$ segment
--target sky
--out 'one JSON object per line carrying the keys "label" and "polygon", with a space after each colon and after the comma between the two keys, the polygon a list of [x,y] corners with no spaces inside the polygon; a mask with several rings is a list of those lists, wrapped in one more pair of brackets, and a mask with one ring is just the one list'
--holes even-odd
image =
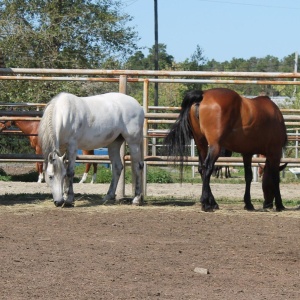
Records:
{"label": "sky", "polygon": [[[229,61],[233,58],[239,58],[248,59],[252,57],[262,58],[268,55],[276,57],[280,59],[296,52],[300,54],[300,0],[295,0],[177,0],[158,0],[158,42],[167,45],[167,53],[173,56],[177,63],[189,59],[199,45],[203,51],[205,58],[220,62]],[[122,0],[123,10],[135,19],[127,25],[134,26],[140,37],[139,47],[147,47],[142,51],[147,55],[149,50],[154,44],[154,0]]]}

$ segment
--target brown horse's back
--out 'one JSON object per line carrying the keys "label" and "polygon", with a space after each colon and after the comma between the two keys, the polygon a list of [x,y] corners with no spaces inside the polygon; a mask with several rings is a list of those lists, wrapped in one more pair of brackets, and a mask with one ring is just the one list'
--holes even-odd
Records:
{"label": "brown horse's back", "polygon": [[[281,113],[278,107],[269,98],[264,96],[253,99],[249,99],[242,97],[232,90],[220,88],[207,90],[203,92],[203,98],[199,106],[193,105],[190,111],[190,121],[197,132],[198,140],[207,141],[208,145],[218,145],[232,151],[241,153],[266,154],[275,151],[272,155],[281,156],[281,148],[285,145],[286,139],[286,131],[284,121]],[[199,125],[195,127],[197,121]]]}

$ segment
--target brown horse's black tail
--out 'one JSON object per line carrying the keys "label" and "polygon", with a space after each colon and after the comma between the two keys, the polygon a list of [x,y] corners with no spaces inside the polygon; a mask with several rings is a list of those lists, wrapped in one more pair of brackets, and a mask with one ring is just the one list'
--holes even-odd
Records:
{"label": "brown horse's black tail", "polygon": [[169,132],[164,141],[165,148],[167,156],[175,161],[179,159],[180,164],[181,176],[182,174],[183,166],[183,162],[186,161],[188,156],[190,152],[190,144],[192,136],[192,133],[189,122],[189,113],[191,106],[195,103],[200,103],[203,98],[203,92],[198,90],[188,91],[185,96],[181,105],[181,110],[179,115],[177,119],[171,128]]}

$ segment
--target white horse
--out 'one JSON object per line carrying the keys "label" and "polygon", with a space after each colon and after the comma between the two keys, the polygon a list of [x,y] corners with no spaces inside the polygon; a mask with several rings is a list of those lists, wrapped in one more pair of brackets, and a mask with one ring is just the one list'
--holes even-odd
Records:
{"label": "white horse", "polygon": [[144,113],[142,108],[138,102],[133,98],[127,95],[119,93],[110,93],[88,97],[78,97],[74,95],[66,93],[61,93],[54,98],[48,103],[40,123],[38,135],[45,161],[44,162],[45,178],[52,191],[55,206],[74,206],[74,199],[73,182],[75,161],[77,153],[77,149],[94,149],[107,146],[109,157],[112,163],[112,180],[108,192],[104,199],[104,203],[115,200],[115,192],[123,166],[120,157],[120,148],[124,140],[127,142],[130,152],[132,164],[133,184],[135,188],[133,204],[141,206],[143,201],[142,188],[143,154],[142,148],[143,142],[143,131]]}

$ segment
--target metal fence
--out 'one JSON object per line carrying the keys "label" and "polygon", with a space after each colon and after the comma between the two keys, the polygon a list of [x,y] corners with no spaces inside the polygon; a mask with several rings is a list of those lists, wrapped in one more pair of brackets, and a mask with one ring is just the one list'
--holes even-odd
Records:
{"label": "metal fence", "polygon": [[[149,85],[153,83],[182,83],[239,84],[280,85],[299,85],[300,73],[249,72],[219,72],[187,71],[168,71],[126,70],[93,70],[71,69],[46,69],[0,68],[0,80],[54,81],[106,82],[114,82],[119,83],[119,92],[127,93],[127,83],[143,82],[143,106],[145,114],[144,131],[144,144],[145,174],[147,171],[147,165],[166,165],[170,164],[166,157],[156,156],[154,150],[149,156],[149,145],[153,148],[157,138],[163,137],[167,131],[150,128],[151,125],[158,124],[169,124],[173,123],[179,112],[161,112],[165,110],[172,111],[180,108],[166,107],[154,107],[149,105],[150,101],[149,96]],[[287,125],[295,128],[294,132],[289,132],[289,140],[294,141],[297,155],[295,158],[283,158],[281,162],[287,162],[292,166],[300,166],[300,160],[298,157],[298,144],[299,140],[298,129],[300,126],[300,111],[296,110],[282,110]],[[36,120],[43,114],[39,111],[35,112],[8,112],[5,110],[0,110],[0,121],[15,120]],[[42,161],[42,157],[34,155],[16,154],[0,155],[0,161],[24,162],[33,161]],[[242,165],[242,158],[233,157],[229,158],[219,157],[217,164],[236,166]],[[78,162],[99,162],[103,160],[107,160],[108,156],[81,156],[76,157]],[[123,172],[117,192],[119,196],[124,196],[125,190],[124,172]],[[197,157],[192,156],[188,158],[187,165],[197,165],[198,161]],[[125,144],[121,150],[121,155],[125,162],[130,160],[130,156],[125,156]],[[253,158],[253,164],[261,163],[265,160],[261,158]],[[34,105],[40,108],[44,104],[35,104],[27,103],[22,105],[29,106]],[[0,103],[1,106],[18,105],[10,103]],[[146,181],[144,178],[144,184],[146,187]]]}

